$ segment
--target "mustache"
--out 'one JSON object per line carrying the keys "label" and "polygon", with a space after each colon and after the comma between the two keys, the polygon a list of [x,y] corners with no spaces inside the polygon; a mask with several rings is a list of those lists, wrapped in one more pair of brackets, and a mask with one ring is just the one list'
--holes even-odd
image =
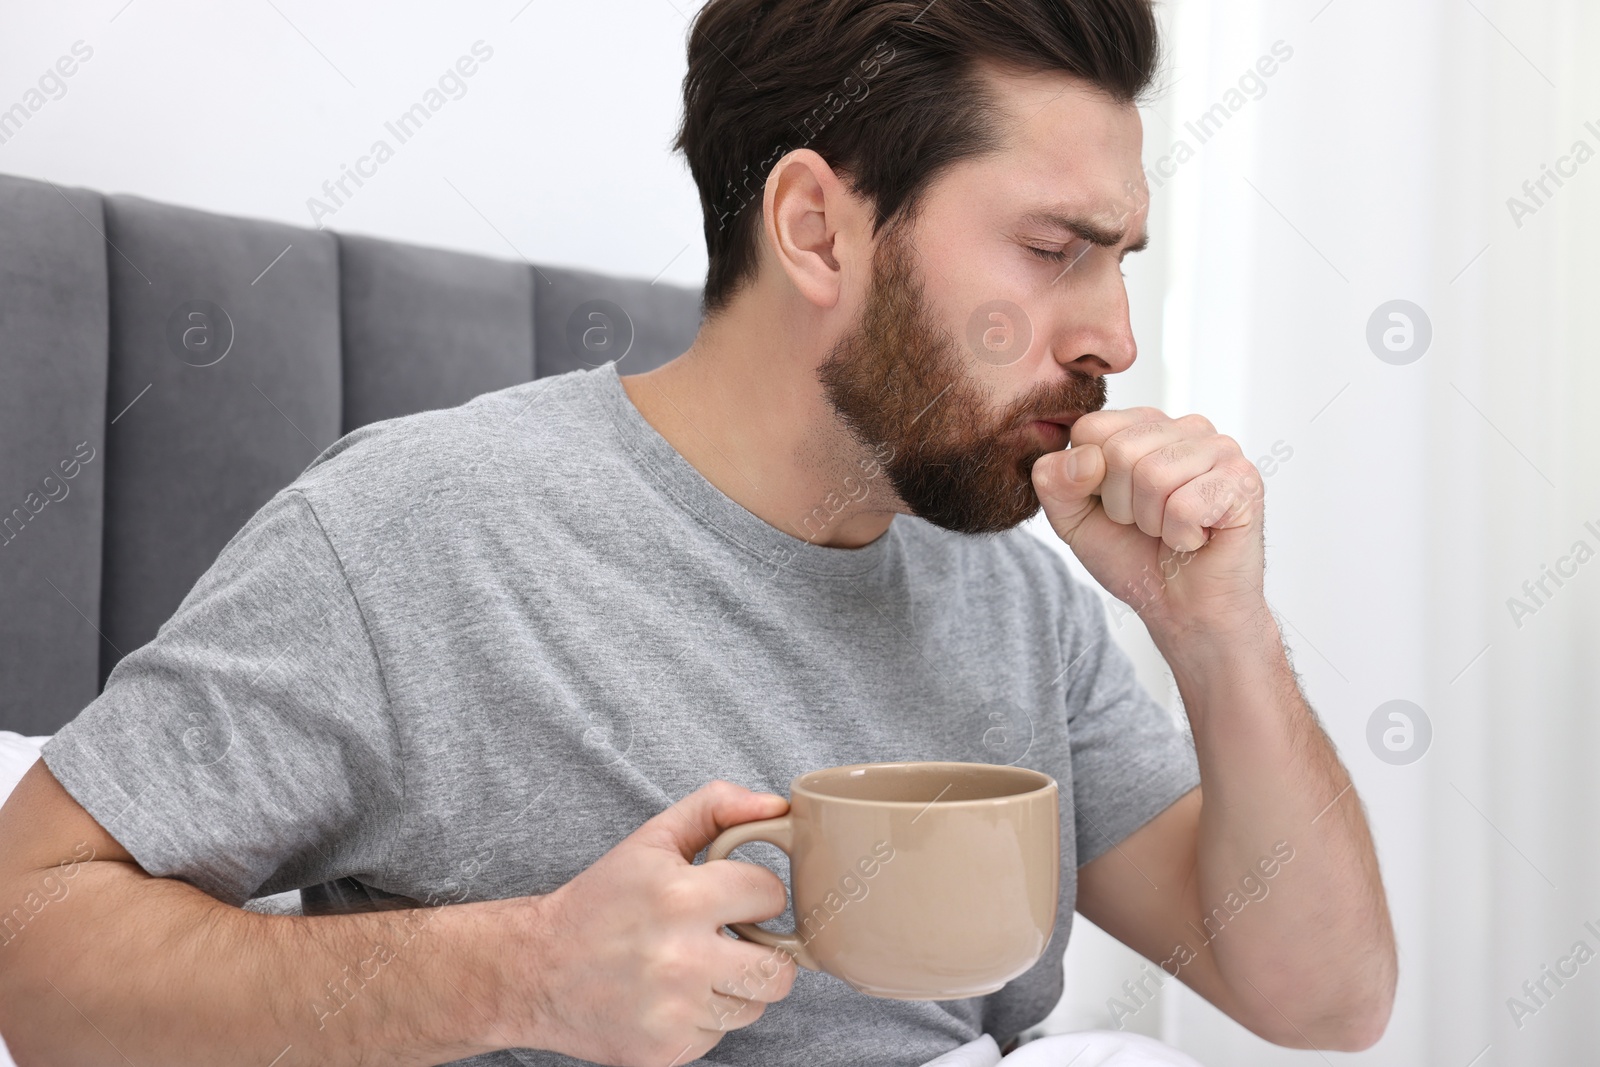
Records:
{"label": "mustache", "polygon": [[1108,400],[1108,389],[1105,377],[1070,371],[1067,378],[1041,387],[1021,398],[1012,405],[1013,413],[1005,424],[1008,428],[1019,429],[1034,421],[1059,417],[1068,413],[1086,413],[1103,409]]}

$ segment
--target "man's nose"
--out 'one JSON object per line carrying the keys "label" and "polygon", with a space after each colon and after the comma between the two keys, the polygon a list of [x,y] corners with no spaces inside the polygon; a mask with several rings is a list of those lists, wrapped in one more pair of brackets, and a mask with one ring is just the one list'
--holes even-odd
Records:
{"label": "man's nose", "polygon": [[1071,331],[1054,349],[1058,362],[1080,373],[1098,375],[1119,373],[1131,367],[1137,356],[1137,345],[1132,332],[1126,288],[1120,270],[1113,268],[1111,276],[1090,291],[1080,288],[1071,293]]}

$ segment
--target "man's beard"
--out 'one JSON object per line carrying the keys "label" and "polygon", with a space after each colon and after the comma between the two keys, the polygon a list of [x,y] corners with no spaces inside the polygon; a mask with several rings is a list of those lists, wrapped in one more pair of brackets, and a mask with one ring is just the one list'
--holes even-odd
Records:
{"label": "man's beard", "polygon": [[1035,460],[1054,449],[1037,444],[1026,428],[1033,420],[1101,409],[1107,400],[1103,376],[1076,373],[1023,395],[997,415],[986,401],[986,392],[966,369],[977,358],[940,327],[927,305],[908,241],[891,228],[874,254],[872,286],[858,326],[835,346],[817,373],[837,416],[863,445],[877,453],[893,490],[912,513],[937,526],[959,533],[984,534],[1011,529],[1036,513],[1040,505],[1030,477]]}

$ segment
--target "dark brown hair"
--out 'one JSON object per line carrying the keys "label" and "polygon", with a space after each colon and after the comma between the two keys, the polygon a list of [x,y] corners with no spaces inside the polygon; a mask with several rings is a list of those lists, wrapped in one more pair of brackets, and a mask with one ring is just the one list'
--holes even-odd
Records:
{"label": "dark brown hair", "polygon": [[984,89],[974,61],[984,58],[1021,71],[1060,71],[1086,79],[1118,103],[1134,103],[1148,87],[1159,62],[1158,34],[1150,0],[708,0],[690,26],[682,121],[673,148],[683,151],[700,194],[709,262],[701,309],[709,316],[725,308],[735,293],[755,276],[758,226],[765,180],[772,166],[788,151],[807,146],[818,153],[877,209],[873,236],[893,218],[913,214],[920,194],[945,166],[1001,148],[998,108]]}

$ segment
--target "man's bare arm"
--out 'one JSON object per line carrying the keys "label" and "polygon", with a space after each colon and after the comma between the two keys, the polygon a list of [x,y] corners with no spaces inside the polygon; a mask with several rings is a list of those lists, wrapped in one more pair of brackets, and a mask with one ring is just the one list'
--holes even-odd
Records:
{"label": "man's bare arm", "polygon": [[748,1025],[791,989],[796,965],[784,955],[720,935],[722,922],[770,920],[785,908],[783,884],[764,867],[732,860],[693,866],[698,850],[729,825],[783,813],[784,798],[714,781],[659,813],[566,885],[547,895],[396,911],[315,917],[265,915],[228,906],[182,881],[151,877],[57,782],[40,760],[0,811],[0,986],[0,1029],[20,1067],[143,1063],[293,1067],[297,1065],[436,1064],[501,1048],[541,1048],[606,1064],[686,1063],[716,1044],[727,1030]]}
{"label": "man's bare arm", "polygon": [[[1193,878],[1168,870],[1159,881],[1142,873],[1125,848],[1090,864],[1084,913],[1140,948],[1142,927],[1170,941],[1186,928],[1210,947],[1216,982],[1204,967],[1190,976],[1209,997],[1258,1033],[1288,1046],[1359,1049],[1377,1041],[1391,1014],[1397,971],[1394,937],[1368,825],[1347,773],[1299,689],[1264,592],[1264,478],[1235,442],[1197,413],[1173,419],[1153,407],[1092,411],[1073,422],[1070,449],[1040,457],[1031,474],[1051,526],[1100,584],[1138,613],[1174,675],[1193,733],[1204,798],[1164,820],[1156,845],[1180,862],[1192,854]],[[1278,862],[1269,899],[1238,908],[1245,878],[1261,875],[1263,859]],[[1193,817],[1193,834],[1180,823]]]}
{"label": "man's bare arm", "polygon": [[1395,939],[1376,854],[1363,807],[1349,775],[1302,693],[1287,659],[1278,626],[1263,602],[1251,625],[1213,637],[1179,637],[1152,631],[1171,667],[1191,723],[1205,792],[1198,826],[1196,883],[1201,906],[1207,914],[1238,889],[1240,879],[1282,842],[1293,855],[1270,881],[1271,897],[1247,923],[1213,941],[1218,966],[1237,995],[1263,1017],[1270,1013],[1280,1043],[1351,1049],[1367,1048],[1381,1037],[1391,1013],[1398,975]]}
{"label": "man's bare arm", "polygon": [[41,759],[27,774],[0,813],[0,900],[6,908],[0,951],[0,1028],[19,1064],[211,1063],[220,1065],[361,1064],[435,1064],[511,1044],[493,1031],[500,1014],[497,962],[520,935],[533,940],[538,910],[527,898],[402,911],[314,917],[263,915],[229,906],[181,881],[152,877],[61,788]]}
{"label": "man's bare arm", "polygon": [[1124,841],[1080,870],[1078,908],[1085,916],[1162,967],[1141,997],[1174,975],[1256,1034],[1284,1046],[1351,1051],[1369,1047],[1383,1032],[1391,1010],[1397,971],[1392,926],[1366,820],[1348,775],[1299,693],[1280,646],[1252,655],[1237,635],[1223,647],[1187,658],[1174,651],[1174,671],[1191,720],[1203,783]]}

